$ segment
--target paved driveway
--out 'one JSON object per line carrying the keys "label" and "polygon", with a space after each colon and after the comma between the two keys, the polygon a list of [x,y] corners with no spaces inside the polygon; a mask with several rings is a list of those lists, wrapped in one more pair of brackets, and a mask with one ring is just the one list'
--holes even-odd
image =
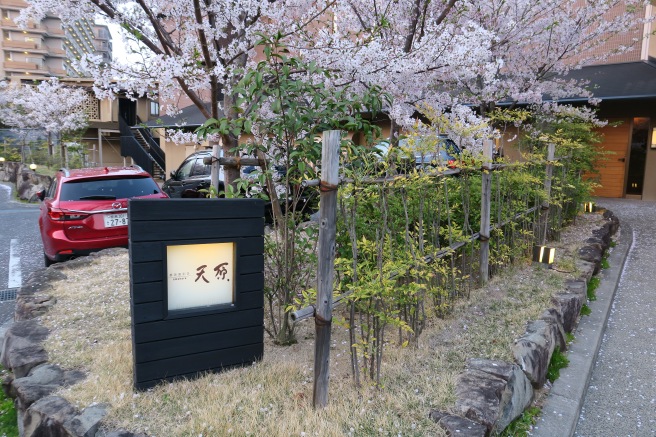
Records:
{"label": "paved driveway", "polygon": [[31,273],[43,266],[42,247],[37,224],[39,211],[39,204],[25,204],[13,200],[11,184],[5,183],[0,183],[0,335],[3,328],[13,320],[15,294],[18,289]]}
{"label": "paved driveway", "polygon": [[656,203],[652,202],[620,199],[598,199],[598,204],[612,211],[633,234],[633,240],[621,276],[598,357],[592,375],[575,434],[582,437],[615,436],[656,436]]}

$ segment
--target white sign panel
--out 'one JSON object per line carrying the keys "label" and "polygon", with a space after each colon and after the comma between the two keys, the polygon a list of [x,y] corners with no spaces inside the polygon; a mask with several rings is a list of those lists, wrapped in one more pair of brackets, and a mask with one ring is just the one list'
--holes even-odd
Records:
{"label": "white sign panel", "polygon": [[227,243],[216,243],[167,246],[167,274],[168,296],[168,310],[188,309],[221,304],[234,303],[235,253],[235,246],[233,242]]}

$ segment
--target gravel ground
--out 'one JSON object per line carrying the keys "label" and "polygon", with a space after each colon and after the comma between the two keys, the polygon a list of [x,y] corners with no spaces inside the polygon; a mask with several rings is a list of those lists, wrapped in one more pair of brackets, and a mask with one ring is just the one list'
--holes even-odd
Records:
{"label": "gravel ground", "polygon": [[575,434],[582,437],[611,436],[656,436],[656,293],[655,286],[656,232],[656,203],[622,199],[602,199],[598,203],[614,212],[622,223],[628,224],[633,229],[634,237],[619,284],[600,351],[591,380]]}

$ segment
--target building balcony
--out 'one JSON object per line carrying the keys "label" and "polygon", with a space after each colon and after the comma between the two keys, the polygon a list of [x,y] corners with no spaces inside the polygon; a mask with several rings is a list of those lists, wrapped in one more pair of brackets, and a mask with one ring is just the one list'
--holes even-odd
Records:
{"label": "building balcony", "polygon": [[3,46],[6,48],[24,49],[28,49],[33,50],[38,48],[37,43],[30,41],[31,42],[26,41],[6,40],[4,41],[3,42]]}
{"label": "building balcony", "polygon": [[10,7],[16,7],[22,9],[26,8],[28,6],[26,2],[23,0],[3,0],[3,6]]}
{"label": "building balcony", "polygon": [[61,77],[67,76],[67,72],[63,69],[57,68],[53,68],[51,67],[47,69],[50,75]]}
{"label": "building balcony", "polygon": [[49,36],[59,36],[63,37],[65,36],[65,32],[63,29],[56,27],[52,26],[54,27],[47,27],[46,30]]}
{"label": "building balcony", "polygon": [[12,19],[5,18],[1,18],[3,19],[0,19],[0,26],[1,28],[24,31],[25,29],[33,31],[40,31],[39,26],[31,22],[27,24],[28,25],[24,28],[20,28]]}
{"label": "building balcony", "polygon": [[42,69],[42,65],[32,62],[15,61],[9,60],[4,60],[4,66],[6,70],[16,70],[34,72],[38,71]]}
{"label": "building balcony", "polygon": [[66,51],[63,49],[47,48],[48,54],[50,56],[59,57],[66,56]]}

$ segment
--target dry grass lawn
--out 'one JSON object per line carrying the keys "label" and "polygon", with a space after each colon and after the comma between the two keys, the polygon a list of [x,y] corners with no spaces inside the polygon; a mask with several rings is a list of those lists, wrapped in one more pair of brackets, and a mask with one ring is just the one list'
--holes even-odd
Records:
{"label": "dry grass lawn", "polygon": [[390,343],[383,359],[383,387],[355,388],[352,383],[347,329],[334,323],[331,354],[331,377],[328,407],[317,412],[312,407],[314,329],[311,321],[302,321],[298,331],[299,344],[287,347],[276,346],[266,337],[264,360],[251,366],[205,376],[195,380],[162,385],[145,392],[135,392],[132,387],[132,364],[130,326],[128,252],[98,257],[92,264],[74,268],[62,268],[68,279],[53,283],[57,304],[42,320],[52,332],[45,344],[51,361],[64,367],[83,369],[89,376],[82,382],[58,393],[82,409],[97,402],[112,405],[104,426],[109,429],[122,428],[155,436],[350,436],[440,436],[445,434],[427,417],[430,409],[452,410],[454,406],[454,382],[468,357],[483,357],[511,360],[510,345],[524,330],[525,323],[549,307],[549,295],[563,288],[563,281],[573,275],[575,250],[603,220],[596,214],[586,214],[563,232],[559,247],[557,270],[547,270],[527,264],[513,267],[494,279],[483,289],[473,291],[469,300],[460,302],[448,318],[430,320],[416,347],[401,348]]}

